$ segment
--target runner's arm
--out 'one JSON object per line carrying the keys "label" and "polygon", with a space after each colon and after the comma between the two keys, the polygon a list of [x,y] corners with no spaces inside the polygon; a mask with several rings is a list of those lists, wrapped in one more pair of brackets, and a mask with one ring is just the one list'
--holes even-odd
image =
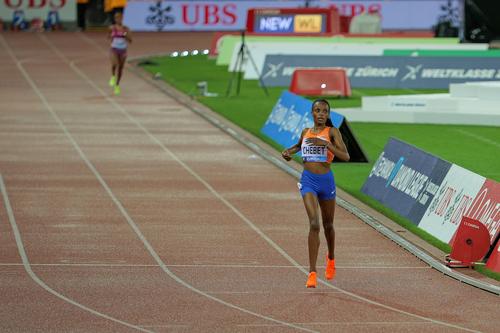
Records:
{"label": "runner's arm", "polygon": [[328,149],[337,157],[341,160],[344,161],[348,161],[350,160],[350,156],[347,150],[347,148],[343,140],[342,136],[340,132],[337,128],[333,127],[330,130],[330,137],[333,138],[332,142],[327,145],[327,149]]}
{"label": "runner's arm", "polygon": [[302,141],[305,134],[308,129],[306,127],[302,132],[299,140],[297,143],[289,148],[286,149],[282,152],[282,156],[286,161],[290,161],[291,159],[291,155],[292,155],[300,151],[301,149]]}

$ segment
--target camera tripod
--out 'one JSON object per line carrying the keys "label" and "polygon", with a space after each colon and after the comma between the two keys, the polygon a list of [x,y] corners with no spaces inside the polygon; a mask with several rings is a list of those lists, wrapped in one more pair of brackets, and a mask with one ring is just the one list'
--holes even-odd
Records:
{"label": "camera tripod", "polygon": [[241,44],[238,52],[236,61],[232,75],[230,80],[228,86],[226,93],[226,98],[230,95],[234,81],[237,75],[237,80],[236,95],[239,96],[241,84],[242,74],[242,69],[245,59],[249,59],[256,73],[257,73],[260,84],[266,95],[269,96],[267,88],[262,80],[262,76],[259,72],[248,47],[245,42],[245,32],[243,29],[241,32]]}

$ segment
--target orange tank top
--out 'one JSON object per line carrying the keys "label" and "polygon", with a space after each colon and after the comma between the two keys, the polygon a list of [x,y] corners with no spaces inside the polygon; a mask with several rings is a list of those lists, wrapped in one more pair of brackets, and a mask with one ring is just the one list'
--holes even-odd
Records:
{"label": "orange tank top", "polygon": [[311,128],[307,130],[304,136],[302,141],[301,150],[302,158],[304,162],[323,162],[330,163],[333,161],[334,155],[326,146],[322,146],[310,145],[306,144],[306,139],[316,137],[326,141],[331,142],[330,135],[329,135],[331,127],[326,127],[319,133],[312,133]]}

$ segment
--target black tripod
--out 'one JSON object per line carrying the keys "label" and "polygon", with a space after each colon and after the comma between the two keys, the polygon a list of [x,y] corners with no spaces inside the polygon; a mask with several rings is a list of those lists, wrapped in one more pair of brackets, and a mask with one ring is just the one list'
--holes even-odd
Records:
{"label": "black tripod", "polygon": [[268,91],[262,79],[262,75],[259,72],[257,67],[245,42],[245,32],[243,29],[241,32],[241,45],[238,52],[236,61],[233,73],[228,85],[226,96],[227,98],[230,94],[235,76],[237,76],[237,84],[236,95],[239,96],[242,74],[242,67],[245,60],[245,57],[249,59],[252,64],[254,69],[258,75],[259,81],[262,88],[267,96],[269,96]]}

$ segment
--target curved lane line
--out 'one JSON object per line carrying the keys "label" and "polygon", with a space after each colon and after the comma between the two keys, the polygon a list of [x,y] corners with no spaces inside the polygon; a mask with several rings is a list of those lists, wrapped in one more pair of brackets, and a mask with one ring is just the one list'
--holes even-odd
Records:
{"label": "curved lane line", "polygon": [[94,310],[71,299],[54,290],[50,287],[34,273],[26,253],[20,232],[17,225],[3,179],[2,175],[0,173],[0,190],[2,194],[4,205],[7,212],[9,222],[13,231],[18,251],[21,257],[24,268],[30,277],[40,286],[45,290],[55,296],[81,309],[89,312],[95,315],[122,325],[144,332],[154,332],[135,325],[131,324]]}

